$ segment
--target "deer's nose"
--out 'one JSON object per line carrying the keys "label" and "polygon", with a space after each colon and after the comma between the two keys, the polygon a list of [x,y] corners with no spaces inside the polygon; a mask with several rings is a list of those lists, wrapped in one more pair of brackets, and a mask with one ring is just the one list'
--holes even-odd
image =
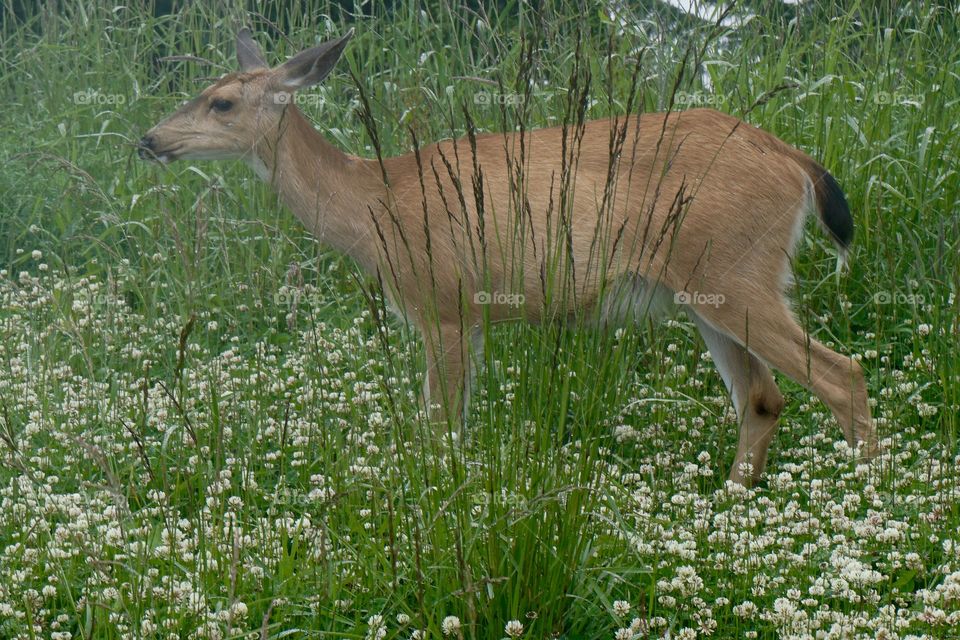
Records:
{"label": "deer's nose", "polygon": [[138,150],[138,154],[141,159],[149,159],[153,157],[153,152],[155,141],[152,135],[146,135],[139,140]]}

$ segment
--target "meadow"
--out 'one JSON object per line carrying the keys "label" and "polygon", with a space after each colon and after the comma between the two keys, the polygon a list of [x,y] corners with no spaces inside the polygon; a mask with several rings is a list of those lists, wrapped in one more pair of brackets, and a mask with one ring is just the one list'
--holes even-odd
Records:
{"label": "meadow", "polygon": [[[169,14],[156,7],[67,0],[38,6],[4,2],[0,56],[0,524],[0,639],[441,638],[960,638],[960,212],[960,9],[952,2],[737,2],[723,15],[704,2],[700,18],[663,2],[504,2],[331,3],[322,1],[185,3]],[[711,107],[743,118],[811,154],[839,178],[855,215],[856,235],[847,270],[837,272],[835,252],[811,220],[796,257],[795,313],[809,334],[864,364],[884,453],[868,465],[857,459],[828,410],[804,389],[778,376],[787,401],[763,481],[751,489],[725,482],[737,443],[737,418],[702,341],[683,312],[659,325],[646,322],[609,332],[575,324],[494,326],[464,432],[445,446],[434,439],[418,402],[424,354],[415,332],[384,312],[382,291],[349,260],[316,243],[243,163],[184,162],[163,166],[139,161],[135,143],[151,125],[235,65],[234,37],[249,25],[273,62],[355,27],[345,58],[323,85],[298,96],[299,106],[329,141],[357,156],[398,155],[421,143],[468,133],[561,125],[580,104],[591,119],[638,111]]]}

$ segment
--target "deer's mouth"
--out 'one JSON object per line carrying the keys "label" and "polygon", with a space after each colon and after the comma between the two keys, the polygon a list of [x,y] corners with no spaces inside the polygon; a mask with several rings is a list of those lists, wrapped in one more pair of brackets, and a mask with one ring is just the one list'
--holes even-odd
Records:
{"label": "deer's mouth", "polygon": [[177,155],[181,149],[182,144],[162,149],[157,147],[155,139],[151,136],[145,136],[140,142],[138,146],[138,154],[141,159],[156,161],[165,164],[177,159]]}
{"label": "deer's mouth", "polygon": [[141,147],[138,152],[141,159],[159,162],[165,164],[172,162],[178,158],[179,147],[162,150],[154,150]]}

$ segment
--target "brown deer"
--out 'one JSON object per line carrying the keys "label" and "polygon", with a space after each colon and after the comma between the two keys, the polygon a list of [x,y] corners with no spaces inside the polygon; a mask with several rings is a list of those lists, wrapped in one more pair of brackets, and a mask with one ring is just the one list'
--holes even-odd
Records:
{"label": "brown deer", "polygon": [[352,33],[306,50],[272,69],[245,28],[236,38],[240,72],[227,74],[149,131],[140,141],[139,156],[160,161],[240,159],[248,163],[319,240],[355,259],[364,271],[382,281],[388,302],[422,332],[426,349],[425,403],[444,424],[462,414],[476,353],[482,351],[482,322],[521,319],[539,322],[593,312],[603,324],[632,321],[664,303],[681,305],[698,328],[728,390],[741,424],[738,449],[730,478],[742,484],[759,478],[784,401],[769,367],[773,367],[813,392],[830,408],[851,447],[861,444],[863,457],[873,457],[879,448],[860,364],[812,339],[794,319],[785,295],[791,276],[790,260],[808,212],[815,211],[823,228],[844,256],[854,231],[846,199],[833,177],[813,159],[770,134],[712,109],[642,114],[519,133],[487,134],[434,143],[399,157],[370,160],[345,154],[318,134],[296,106],[292,92],[322,82],[340,57]]}

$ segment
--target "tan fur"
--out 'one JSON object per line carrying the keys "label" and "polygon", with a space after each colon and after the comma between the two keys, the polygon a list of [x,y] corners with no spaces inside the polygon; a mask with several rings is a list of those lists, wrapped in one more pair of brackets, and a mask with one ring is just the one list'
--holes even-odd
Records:
{"label": "tan fur", "polygon": [[[740,445],[730,478],[741,483],[760,476],[783,401],[768,367],[774,367],[817,394],[836,416],[850,445],[862,441],[866,456],[876,452],[877,440],[868,405],[865,380],[858,364],[811,339],[793,319],[783,292],[798,228],[815,199],[812,159],[769,134],[722,113],[702,110],[586,122],[578,146],[574,127],[568,128],[565,154],[563,128],[541,129],[524,134],[489,134],[476,137],[475,154],[468,139],[430,144],[415,152],[379,162],[346,155],[321,137],[295,106],[274,100],[285,67],[228,75],[148,133],[155,153],[176,149],[168,158],[242,157],[273,185],[287,206],[322,241],[355,259],[367,273],[380,279],[392,304],[421,329],[426,344],[429,388],[438,418],[458,416],[470,362],[469,354],[485,310],[492,321],[518,319],[539,322],[599,311],[606,297],[657,291],[696,293],[688,307],[720,369],[742,423]],[[477,304],[479,292],[524,295],[524,305]],[[611,134],[623,133],[623,143],[610,181]],[[219,114],[208,106],[221,95],[236,103],[230,113]],[[562,177],[565,156],[570,170],[566,188]]]}

